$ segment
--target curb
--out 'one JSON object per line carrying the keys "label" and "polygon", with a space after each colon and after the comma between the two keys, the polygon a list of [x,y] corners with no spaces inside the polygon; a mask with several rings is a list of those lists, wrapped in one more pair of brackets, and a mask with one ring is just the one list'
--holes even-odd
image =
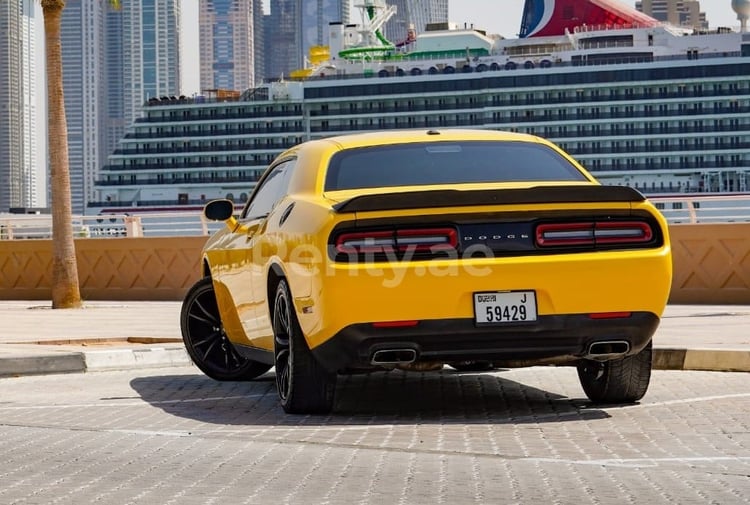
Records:
{"label": "curb", "polygon": [[85,371],[104,371],[181,366],[186,366],[192,363],[189,356],[184,348],[147,348],[145,349],[121,349],[88,351],[84,353]]}
{"label": "curb", "polygon": [[36,356],[21,356],[0,358],[0,377],[10,377],[67,373],[77,373],[184,366],[192,365],[192,361],[184,348],[176,347],[172,348],[114,349],[61,353]]}
{"label": "curb", "polygon": [[83,353],[57,353],[57,354],[34,356],[23,356],[0,359],[0,377],[7,377],[31,375],[71,373],[77,373],[85,371],[86,367]]}
{"label": "curb", "polygon": [[750,351],[737,349],[688,349],[654,348],[654,354],[653,369],[664,370],[684,370],[707,371],[736,372],[750,372]]}

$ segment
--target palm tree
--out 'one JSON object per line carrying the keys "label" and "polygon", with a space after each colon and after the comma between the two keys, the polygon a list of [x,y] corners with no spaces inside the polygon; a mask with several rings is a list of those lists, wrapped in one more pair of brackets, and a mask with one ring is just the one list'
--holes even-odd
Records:
{"label": "palm tree", "polygon": [[[63,86],[61,35],[61,21],[65,0],[41,0],[44,21],[48,101],[48,146],[50,161],[50,185],[51,193],[53,258],[52,263],[52,308],[77,308],[81,306],[81,300],[72,224],[71,194],[66,121]],[[108,0],[111,6],[119,9],[120,0]]]}

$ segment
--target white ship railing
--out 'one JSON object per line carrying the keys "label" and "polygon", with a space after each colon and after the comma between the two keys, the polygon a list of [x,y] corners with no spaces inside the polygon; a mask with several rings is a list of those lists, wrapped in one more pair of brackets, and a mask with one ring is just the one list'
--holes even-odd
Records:
{"label": "white ship railing", "polygon": [[[207,221],[200,210],[181,212],[144,213],[139,215],[115,214],[88,216],[73,216],[73,226],[74,236],[78,238],[156,237],[177,236],[207,236],[223,227],[223,223]],[[652,195],[648,198],[653,202],[671,224],[750,222],[750,194],[698,196],[701,194],[686,194],[684,195]],[[0,214],[0,240],[37,239],[49,239],[52,233],[52,220],[50,215]]]}

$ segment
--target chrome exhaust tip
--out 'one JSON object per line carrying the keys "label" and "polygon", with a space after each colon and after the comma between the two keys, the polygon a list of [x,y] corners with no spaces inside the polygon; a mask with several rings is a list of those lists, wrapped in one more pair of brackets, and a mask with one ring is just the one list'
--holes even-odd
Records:
{"label": "chrome exhaust tip", "polygon": [[613,341],[600,341],[591,343],[584,358],[592,360],[605,361],[622,357],[630,351],[630,345],[628,341],[620,340],[615,340]]}
{"label": "chrome exhaust tip", "polygon": [[412,363],[417,360],[417,354],[416,350],[409,348],[402,348],[398,349],[387,349],[379,350],[374,352],[370,363],[373,365],[396,365]]}

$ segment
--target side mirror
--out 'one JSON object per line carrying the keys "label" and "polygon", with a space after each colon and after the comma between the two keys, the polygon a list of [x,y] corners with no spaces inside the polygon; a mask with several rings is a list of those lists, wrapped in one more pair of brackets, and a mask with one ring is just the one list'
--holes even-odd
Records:
{"label": "side mirror", "polygon": [[239,224],[237,220],[234,216],[234,203],[230,200],[224,199],[210,201],[204,208],[203,213],[206,219],[214,221],[223,221],[232,233],[236,230]]}
{"label": "side mirror", "polygon": [[234,205],[232,201],[225,199],[220,199],[218,200],[214,200],[205,205],[203,213],[206,219],[214,221],[226,221],[233,217],[234,211]]}

